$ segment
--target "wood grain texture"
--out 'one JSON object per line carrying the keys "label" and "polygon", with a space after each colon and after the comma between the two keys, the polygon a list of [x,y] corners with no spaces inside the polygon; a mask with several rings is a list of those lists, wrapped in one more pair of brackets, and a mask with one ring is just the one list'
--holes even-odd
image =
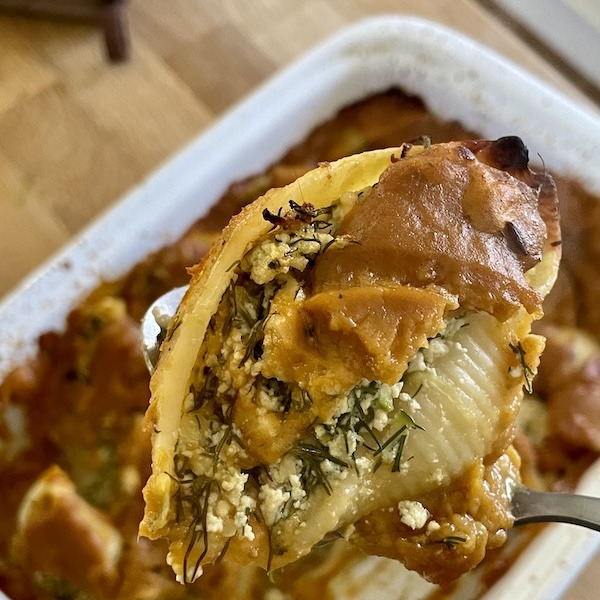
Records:
{"label": "wood grain texture", "polygon": [[[102,35],[92,26],[0,17],[0,246],[3,263],[0,272],[0,295],[7,292],[22,278],[171,155],[207,127],[221,113],[279,69],[318,42],[358,19],[385,13],[412,14],[432,19],[464,32],[527,68],[583,104],[592,105],[570,82],[473,0],[310,0],[131,0],[128,12],[133,46],[130,62],[114,67],[105,62]],[[590,591],[600,588],[600,567],[593,564],[566,597],[570,600],[591,598]]]}

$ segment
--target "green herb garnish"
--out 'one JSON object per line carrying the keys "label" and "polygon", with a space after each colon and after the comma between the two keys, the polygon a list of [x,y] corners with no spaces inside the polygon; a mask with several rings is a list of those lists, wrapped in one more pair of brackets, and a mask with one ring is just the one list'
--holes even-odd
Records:
{"label": "green herb garnish", "polygon": [[439,540],[432,542],[446,545],[447,548],[451,549],[455,548],[458,544],[466,542],[467,538],[462,536],[452,535]]}
{"label": "green herb garnish", "polygon": [[509,346],[519,361],[522,367],[525,381],[524,386],[526,391],[531,394],[533,391],[533,386],[532,384],[535,373],[526,360],[526,352],[523,348],[520,341],[515,345],[509,342]]}

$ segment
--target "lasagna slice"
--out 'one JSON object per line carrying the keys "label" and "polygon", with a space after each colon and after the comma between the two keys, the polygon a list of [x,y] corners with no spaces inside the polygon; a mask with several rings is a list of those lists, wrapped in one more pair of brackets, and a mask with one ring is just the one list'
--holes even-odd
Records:
{"label": "lasagna slice", "polygon": [[171,545],[167,559],[182,584],[200,577],[203,565],[224,559],[274,570],[293,562],[322,542],[342,536],[369,553],[394,557],[436,582],[449,581],[480,562],[487,548],[501,545],[512,522],[506,481],[518,478],[518,457],[511,446],[516,412],[536,370],[544,339],[530,333],[531,322],[542,315],[542,301],[554,282],[561,252],[556,192],[551,177],[529,170],[527,150],[519,138],[509,137],[493,141],[469,141],[435,145],[411,145],[365,153],[320,165],[284,188],[271,190],[233,219],[202,263],[193,268],[191,284],[169,329],[151,385],[152,397],[147,419],[153,429],[152,472],[144,491],[146,507],[140,533],[151,538],[167,537]]}

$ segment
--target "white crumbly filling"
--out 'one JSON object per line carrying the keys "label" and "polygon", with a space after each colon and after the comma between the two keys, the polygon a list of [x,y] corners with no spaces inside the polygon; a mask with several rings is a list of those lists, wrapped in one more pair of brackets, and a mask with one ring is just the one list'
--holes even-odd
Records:
{"label": "white crumbly filling", "polygon": [[399,502],[397,506],[401,518],[401,522],[414,530],[420,529],[424,527],[431,515],[427,509],[419,502],[415,501],[405,500]]}
{"label": "white crumbly filling", "polygon": [[444,356],[454,348],[466,354],[466,349],[462,347],[459,342],[453,340],[455,333],[462,327],[467,325],[466,319],[462,318],[450,318],[445,320],[445,328],[436,336],[428,341],[428,345],[424,348],[420,349],[409,363],[406,372],[408,374],[419,372],[425,372],[433,368],[430,366],[438,359]]}
{"label": "white crumbly filling", "polygon": [[259,285],[264,285],[272,281],[279,275],[286,274],[292,269],[302,272],[306,267],[310,259],[317,255],[325,246],[333,242],[335,238],[331,233],[318,230],[311,224],[296,232],[289,233],[284,231],[266,239],[250,251],[242,263],[242,269],[248,271],[252,280]]}
{"label": "white crumbly filling", "polygon": [[306,505],[306,492],[301,482],[302,461],[288,452],[275,463],[269,466],[269,480],[260,487],[259,500],[262,514],[268,526],[272,525],[288,515],[294,509],[303,509]]}
{"label": "white crumbly filling", "polygon": [[[189,418],[189,427],[200,427],[201,431],[189,436],[196,444],[180,450],[196,476],[210,478],[216,485],[208,495],[206,518],[202,526],[210,533],[221,533],[225,537],[237,536],[251,541],[256,537],[247,518],[258,508],[267,526],[271,527],[297,511],[307,509],[310,490],[305,489],[307,473],[314,466],[304,462],[296,447],[266,468],[267,472],[260,475],[258,494],[245,492],[249,476],[236,466],[247,453],[234,439],[241,439],[241,432],[235,431],[233,425],[210,421],[206,427]],[[331,487],[344,480],[353,469],[359,476],[371,474],[383,464],[401,473],[407,471],[407,461],[402,461],[402,448],[414,431],[421,407],[415,398],[404,391],[404,381],[391,385],[380,382],[363,380],[346,394],[335,399],[336,412],[327,422],[315,425],[312,431],[316,446],[324,457],[316,463],[320,474]],[[334,235],[335,226],[361,197],[363,193],[343,195],[332,211],[330,228],[308,224],[294,231],[281,230],[267,238],[245,255],[240,266],[255,284],[264,286],[263,305],[251,298],[247,302],[239,288],[233,290],[237,308],[245,317],[233,319],[218,352],[204,356],[204,363],[216,378],[216,392],[221,399],[232,398],[261,371],[261,358],[247,359],[249,337],[258,319],[257,309],[265,311],[277,290],[290,285],[295,286],[295,298],[303,302],[306,293],[290,271],[302,272],[316,255],[335,244],[346,245],[353,241]],[[450,338],[466,323],[461,319],[448,319],[444,330],[417,352],[409,364],[406,374],[430,370],[435,361],[459,345]],[[397,506],[402,522],[414,530],[426,526],[430,513],[419,502],[403,501]],[[276,383],[272,386],[268,383],[256,391],[257,411],[281,413],[285,408]],[[184,410],[193,414],[195,398],[191,391],[184,401]],[[432,477],[442,482],[443,474],[439,468]],[[219,454],[216,460],[205,452],[217,449]],[[221,402],[224,415],[228,402]],[[194,575],[187,573],[187,582]]]}
{"label": "white crumbly filling", "polygon": [[[407,470],[407,460],[399,461],[398,440],[385,446],[383,442],[402,428],[406,443],[418,420],[419,402],[404,390],[404,381],[389,385],[385,383],[362,380],[358,385],[336,401],[337,411],[329,421],[314,427],[314,436],[329,457],[319,461],[320,472],[332,486],[346,479],[351,468],[361,476],[369,474],[385,463],[401,473]],[[209,498],[206,526],[208,532],[254,539],[254,534],[247,518],[258,506],[267,526],[271,527],[296,511],[307,508],[308,494],[303,479],[306,467],[297,451],[289,451],[268,468],[268,477],[263,478],[256,499],[244,492],[249,475],[236,467],[227,467],[225,462],[216,465],[197,448],[187,452],[195,473],[211,473],[219,487],[219,492],[212,493]],[[221,351],[221,356],[206,362],[219,364],[222,377],[218,391],[225,394],[235,383],[235,373],[223,368],[241,358],[245,332],[242,326],[233,328]],[[448,322],[445,330],[430,341],[427,347],[418,351],[411,363],[414,371],[427,370],[437,358],[445,355],[456,342],[446,339],[465,322],[455,319]],[[215,422],[205,430],[203,447],[214,448],[222,444],[223,457],[228,460],[246,453],[235,443],[223,444],[224,437],[231,433],[228,426]],[[430,517],[428,512],[419,502],[403,501],[397,505],[402,522],[414,529],[424,527]],[[257,405],[261,411],[281,412],[281,400],[274,389],[265,386],[257,395]],[[378,435],[381,447],[377,453],[364,448],[374,444],[373,435]],[[440,468],[432,472],[432,479],[442,481],[444,476]],[[227,530],[227,521],[234,523],[235,533]],[[186,400],[186,406],[193,406],[193,393]],[[358,424],[366,422],[371,433]],[[238,430],[235,435],[242,436]]]}
{"label": "white crumbly filling", "polygon": [[427,524],[426,532],[429,534],[438,530],[442,528],[438,521],[431,519]]}
{"label": "white crumbly filling", "polygon": [[353,191],[344,193],[340,196],[339,201],[334,207],[333,214],[333,219],[334,225],[339,225],[344,219],[353,207],[365,201],[372,189],[372,187],[367,187],[357,192]]}

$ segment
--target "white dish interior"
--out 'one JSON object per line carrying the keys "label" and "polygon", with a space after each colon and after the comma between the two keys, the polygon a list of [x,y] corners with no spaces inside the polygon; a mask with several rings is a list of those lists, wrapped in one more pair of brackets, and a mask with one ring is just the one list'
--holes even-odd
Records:
{"label": "white dish interior", "polygon": [[[37,337],[46,330],[62,330],[67,313],[100,282],[120,277],[149,253],[175,240],[221,196],[231,182],[265,169],[316,126],[353,101],[394,86],[422,98],[430,110],[442,118],[455,120],[489,138],[513,134],[521,135],[533,156],[540,153],[548,170],[567,174],[583,182],[589,189],[600,194],[600,119],[578,107],[519,68],[472,41],[444,27],[420,19],[388,16],[367,20],[340,33],[268,82],[141,184],[58,255],[23,282],[0,306],[3,333],[0,337],[0,377],[35,352]],[[549,526],[484,598],[558,598],[600,545],[599,534],[571,526]],[[596,464],[582,480],[580,491],[600,495],[600,465]],[[389,590],[397,598],[401,585],[414,589],[410,597],[419,598],[424,587],[412,577],[407,581],[395,580]],[[465,588],[456,595],[471,597]]]}

